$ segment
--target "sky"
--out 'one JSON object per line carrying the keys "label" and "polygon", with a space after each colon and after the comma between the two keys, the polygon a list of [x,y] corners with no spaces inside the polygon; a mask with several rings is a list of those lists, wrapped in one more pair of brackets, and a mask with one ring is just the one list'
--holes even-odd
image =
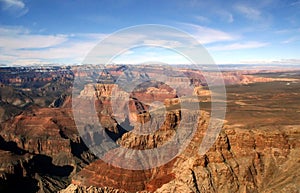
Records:
{"label": "sky", "polygon": [[[250,1],[214,0],[207,1],[193,0],[166,0],[162,1],[156,0],[149,1],[143,0],[39,0],[0,0],[0,64],[12,66],[17,65],[52,64],[81,64],[93,48],[106,38],[117,31],[133,26],[147,24],[156,24],[170,26],[191,35],[201,45],[205,48],[217,64],[300,64],[300,0],[254,0]],[[115,63],[136,63],[150,61],[161,61],[167,63],[186,63],[185,59],[177,53],[165,48],[149,47],[129,49],[114,60]],[[169,38],[159,41],[161,46],[170,45],[170,40],[176,46],[179,41],[178,36],[174,36],[170,33]],[[146,38],[132,30],[128,41],[137,37]],[[122,44],[125,39],[121,39],[116,44]]]}

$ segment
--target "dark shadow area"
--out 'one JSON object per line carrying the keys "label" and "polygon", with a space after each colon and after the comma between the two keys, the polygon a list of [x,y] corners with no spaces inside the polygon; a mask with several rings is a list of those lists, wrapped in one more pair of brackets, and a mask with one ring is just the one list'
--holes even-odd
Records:
{"label": "dark shadow area", "polygon": [[69,139],[67,135],[63,132],[64,131],[60,129],[59,131],[60,137],[62,137],[64,139]]}
{"label": "dark shadow area", "polygon": [[114,141],[116,142],[119,139],[126,133],[132,130],[133,128],[133,126],[131,126],[129,121],[128,116],[123,123],[122,121],[122,123],[117,125],[117,132],[110,131],[107,129],[105,129],[106,134]]}
{"label": "dark shadow area", "polygon": [[70,140],[71,146],[71,153],[76,157],[83,161],[85,164],[89,164],[90,163],[89,161],[89,157],[87,160],[84,154],[86,152],[89,152],[90,158],[93,160],[96,156],[90,152],[89,151],[89,149],[85,144],[81,138],[79,143],[71,141]]}
{"label": "dark shadow area", "polygon": [[38,185],[38,181],[35,179],[27,177],[17,177],[14,175],[8,175],[7,178],[7,180],[0,180],[0,192],[3,193],[20,193],[18,192],[27,193],[36,193],[39,189]]}
{"label": "dark shadow area", "polygon": [[79,158],[80,158],[82,153],[87,152],[89,150],[87,146],[84,144],[83,140],[80,140],[80,143],[75,143],[77,142],[70,141],[71,143],[71,153],[75,156]]}
{"label": "dark shadow area", "polygon": [[23,155],[27,152],[26,151],[18,147],[16,143],[14,142],[7,142],[2,138],[4,137],[0,136],[0,149],[7,151],[9,151],[15,154],[19,155]]}
{"label": "dark shadow area", "polygon": [[50,175],[63,177],[64,176],[69,176],[70,174],[73,170],[73,166],[65,165],[67,166],[57,166],[52,163],[52,158],[45,155],[35,155],[31,161],[30,159],[29,166],[29,171],[33,173],[38,173],[42,175]]}

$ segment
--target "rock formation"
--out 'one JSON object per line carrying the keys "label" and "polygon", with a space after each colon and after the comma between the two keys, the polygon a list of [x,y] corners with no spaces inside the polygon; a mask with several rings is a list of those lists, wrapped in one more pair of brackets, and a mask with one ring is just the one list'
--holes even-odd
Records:
{"label": "rock formation", "polygon": [[[266,77],[258,71],[223,72],[224,79],[227,84],[227,111],[225,123],[216,141],[203,156],[198,151],[208,125],[210,112],[210,93],[201,72],[186,68],[169,71],[163,66],[150,66],[129,68],[125,66],[110,66],[101,77],[109,77],[109,82],[98,81],[101,74],[92,70],[81,71],[74,67],[73,72],[68,68],[55,67],[0,69],[0,186],[0,192],[21,192],[40,192],[89,193],[100,192],[104,193],[121,192],[247,192],[299,192],[300,182],[299,170],[300,134],[299,108],[300,86],[297,74],[291,77],[288,73],[281,77]],[[104,132],[112,138],[117,147],[104,153],[102,159],[112,160],[108,163],[96,157],[86,146],[78,133],[73,117],[71,92],[73,75],[81,77],[83,81],[87,76],[89,84],[75,85],[80,89],[72,91],[78,94],[87,109],[92,104],[85,104],[83,99],[94,98],[93,104],[100,122],[105,128]],[[162,147],[177,134],[190,128],[179,126],[184,122],[198,122],[198,127],[190,142],[183,150],[170,148],[166,150],[177,155],[168,162],[155,167],[142,170],[133,170],[117,167],[124,165],[142,165],[136,158],[125,164],[123,160],[129,156],[127,151],[120,151],[124,148],[135,150],[148,150]],[[191,92],[200,102],[201,113],[197,114],[181,106],[180,98],[186,90],[177,91],[169,84],[165,84],[158,80],[152,81],[162,72],[167,76],[174,75],[167,81],[179,84],[177,88],[183,88],[188,77],[190,85],[197,87]],[[132,80],[144,80],[129,94],[123,90],[123,85],[115,86],[121,75]],[[128,110],[128,114],[116,111],[112,103],[124,110]],[[147,157],[140,156],[142,164],[149,165]],[[120,100],[112,101],[112,97],[116,92]],[[182,114],[189,115],[190,120],[186,121]]]}

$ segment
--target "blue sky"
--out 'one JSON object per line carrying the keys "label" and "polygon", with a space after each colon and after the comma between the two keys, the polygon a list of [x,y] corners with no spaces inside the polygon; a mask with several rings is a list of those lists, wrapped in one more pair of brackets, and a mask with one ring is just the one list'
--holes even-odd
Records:
{"label": "blue sky", "polygon": [[[208,1],[186,0],[145,1],[137,0],[100,0],[96,1],[86,0],[0,0],[0,64],[17,65],[40,64],[56,63],[61,64],[74,64],[81,63],[90,50],[109,34],[126,27],[143,24],[159,24],[172,26],[191,34],[207,49],[217,64],[247,63],[278,64],[300,64],[300,9],[300,0],[273,0],[229,1],[212,0]],[[175,58],[170,51],[157,50],[148,48],[143,50],[133,50],[118,59],[117,62],[142,62],[148,60],[162,60],[169,63],[184,62]]]}

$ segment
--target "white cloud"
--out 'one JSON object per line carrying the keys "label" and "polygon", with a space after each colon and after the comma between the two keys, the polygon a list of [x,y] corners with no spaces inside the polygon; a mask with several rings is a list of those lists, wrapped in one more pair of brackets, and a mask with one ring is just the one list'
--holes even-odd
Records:
{"label": "white cloud", "polygon": [[53,63],[53,61],[80,62],[83,60],[88,51],[92,49],[106,34],[72,34],[68,35],[64,34],[52,35],[39,35],[31,33],[28,29],[21,27],[2,26],[0,29],[0,51],[1,49],[0,63],[5,63],[13,65],[15,64],[20,65],[26,65],[32,62],[37,63]]}
{"label": "white cloud", "polygon": [[67,37],[63,35],[23,35],[19,36],[13,37],[4,36],[0,36],[0,48],[11,49],[34,49],[51,47],[62,43],[66,41]]}
{"label": "white cloud", "polygon": [[64,35],[38,35],[30,34],[29,30],[26,29],[21,27],[0,27],[0,48],[8,50],[9,49],[13,50],[16,49],[30,49],[45,48],[57,45],[62,43],[66,41],[67,39],[68,38]]}
{"label": "white cloud", "polygon": [[[120,36],[110,36],[106,34],[95,33],[85,34],[69,34],[47,35],[40,35],[32,33],[27,29],[22,27],[0,26],[0,46],[1,52],[0,63],[17,64],[27,64],[31,61],[35,63],[41,62],[42,64],[46,62],[51,63],[62,62],[66,63],[97,62],[105,61],[110,58],[112,53],[118,54],[121,50],[131,45],[135,46],[152,45],[160,47],[168,47],[176,50],[182,48],[197,46],[201,43],[211,43],[235,40],[237,37],[222,31],[206,27],[190,24],[181,24],[190,29],[191,33],[199,42],[196,41],[187,34],[177,32],[175,28],[168,31],[163,30],[159,30],[161,26],[156,29],[149,26],[152,31],[136,31],[134,30]],[[102,42],[102,46],[98,48],[93,52],[89,52],[100,42]],[[110,37],[109,41],[103,42],[100,41],[106,37]],[[88,60],[84,60],[88,53],[90,53]],[[171,57],[167,56],[165,59],[171,60]],[[152,59],[156,59],[156,56],[151,58]]]}
{"label": "white cloud", "polygon": [[7,9],[11,7],[15,7],[21,9],[25,8],[25,5],[23,1],[19,0],[2,0],[0,1],[4,3],[4,9]]}
{"label": "white cloud", "polygon": [[261,14],[260,10],[257,9],[246,5],[240,4],[239,4],[235,6],[235,8],[238,12],[242,14],[247,18],[253,20],[255,20],[260,19],[261,15]]}
{"label": "white cloud", "polygon": [[200,43],[204,44],[215,43],[215,42],[230,41],[235,40],[239,38],[238,36],[230,34],[226,32],[219,30],[211,28],[193,24],[189,23],[183,23],[183,27],[188,29],[192,36],[194,36]]}
{"label": "white cloud", "polygon": [[42,63],[52,63],[56,61],[62,61],[65,63],[78,63],[82,62],[84,58],[91,49],[95,46],[97,42],[93,41],[88,42],[80,41],[78,42],[67,42],[58,46],[45,49],[27,50],[8,50],[3,53],[2,57],[0,57],[0,61],[9,61],[10,64],[21,64],[25,65],[31,63],[28,61],[33,61],[37,64]]}
{"label": "white cloud", "polygon": [[[92,63],[99,62],[104,63],[112,57],[112,55],[117,55],[123,52],[130,47],[137,47],[147,45],[161,47],[166,47],[177,52],[180,52],[190,56],[197,56],[197,59],[206,54],[207,54],[205,50],[201,50],[201,44],[205,44],[228,41],[232,41],[238,39],[239,37],[233,35],[222,31],[202,26],[192,24],[188,23],[179,23],[181,29],[186,29],[187,33],[182,32],[182,31],[175,28],[169,28],[163,25],[159,26],[147,25],[140,28],[133,28],[132,32],[130,29],[124,34],[117,34],[117,37],[108,37],[113,38],[106,42],[102,42],[102,46],[91,52],[85,63]],[[198,50],[200,49],[202,53],[196,53],[192,50]],[[207,58],[207,62],[205,63],[209,62]]]}
{"label": "white cloud", "polygon": [[[20,27],[0,26],[0,63],[4,63],[10,65],[18,65],[54,63],[61,63],[70,64],[83,62],[88,53],[104,38],[109,36],[106,34],[95,33],[85,34],[69,34],[47,35],[35,35],[26,28]],[[180,52],[185,48],[192,52],[194,50],[186,47],[191,44],[191,47],[199,45],[197,42],[193,42],[193,38],[186,39],[187,35],[183,34],[176,34],[175,31],[166,32],[157,30],[150,34],[137,32],[133,32],[110,39],[106,44],[105,49],[101,48],[96,51],[97,56],[111,56],[111,53],[119,53],[120,49],[127,45],[140,45],[147,44],[156,45],[164,47],[177,48]],[[265,42],[253,41],[249,41],[237,42],[242,38],[236,35],[219,30],[202,26],[192,24],[180,23],[190,32],[193,37],[197,38],[200,43],[205,43],[207,49],[213,53],[226,53],[224,51],[259,48],[269,45]],[[175,54],[166,54],[166,52],[161,52],[156,55],[150,52],[145,52],[138,55],[129,51],[124,53],[122,57],[116,60],[118,61],[122,60],[129,63],[131,59],[136,62],[141,62],[149,60],[156,60],[172,63],[184,63],[182,57]],[[194,56],[200,53],[188,53],[186,50],[185,54]],[[97,62],[101,63],[101,59],[97,58]],[[151,40],[152,34],[154,38]]]}
{"label": "white cloud", "polygon": [[148,40],[150,39],[146,40],[145,39],[144,43],[149,45],[158,46],[173,47],[177,47],[184,46],[181,44],[183,43],[178,41],[172,40]]}
{"label": "white cloud", "polygon": [[264,42],[248,41],[250,42],[241,42],[229,44],[213,46],[207,47],[208,50],[215,51],[219,51],[236,50],[245,49],[258,48],[263,47],[268,45],[268,43]]}
{"label": "white cloud", "polygon": [[3,6],[2,5],[2,10],[7,11],[17,17],[21,16],[27,13],[28,11],[28,9],[25,4],[22,0],[0,0],[0,2]]}

